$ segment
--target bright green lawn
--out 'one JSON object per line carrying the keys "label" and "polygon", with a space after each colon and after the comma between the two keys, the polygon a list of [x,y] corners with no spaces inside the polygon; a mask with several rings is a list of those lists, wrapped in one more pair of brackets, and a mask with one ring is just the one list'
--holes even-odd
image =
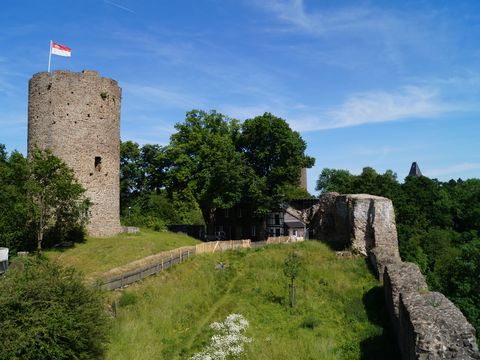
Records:
{"label": "bright green lawn", "polygon": [[[266,248],[199,255],[158,275],[149,278],[124,290],[123,297],[135,297],[133,304],[121,307],[114,322],[106,358],[118,360],[173,359],[187,359],[206,344],[212,334],[209,324],[215,321],[223,321],[229,313],[240,313],[249,320],[250,326],[246,335],[254,339],[247,347],[246,359],[298,360],[305,359],[393,359],[389,338],[383,335],[383,307],[382,294],[378,282],[370,272],[363,258],[349,259],[336,259],[334,253],[322,243],[312,241],[294,245],[273,245]],[[283,263],[289,251],[296,249],[303,258],[306,270],[297,282],[297,306],[293,309],[288,308],[287,281],[282,271]],[[215,264],[220,261],[228,263],[226,270],[215,270]],[[110,297],[118,297],[121,293],[115,292]],[[309,328],[306,323],[314,324],[313,328]]]}
{"label": "bright green lawn", "polygon": [[141,229],[141,233],[137,234],[121,234],[113,237],[105,238],[98,238],[88,237],[84,243],[75,244],[74,248],[63,250],[50,250],[46,252],[47,256],[52,259],[56,259],[64,265],[72,266],[81,271],[86,275],[90,276],[94,273],[107,271],[111,269],[159,252],[185,246],[197,244],[201,242],[186,235],[167,232],[158,232],[146,229]]}

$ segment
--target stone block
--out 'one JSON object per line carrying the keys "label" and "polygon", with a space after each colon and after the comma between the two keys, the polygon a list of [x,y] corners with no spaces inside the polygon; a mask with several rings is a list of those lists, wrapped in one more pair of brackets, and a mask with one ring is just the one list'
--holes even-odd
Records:
{"label": "stone block", "polygon": [[480,359],[480,355],[475,336],[475,330],[456,306],[442,294],[437,292],[422,292],[413,291],[400,294],[399,313],[399,344],[403,359]]}
{"label": "stone block", "polygon": [[412,263],[397,262],[393,262],[386,265],[384,269],[383,279],[386,307],[395,333],[398,334],[399,324],[399,310],[400,294],[408,294],[412,292],[425,292],[429,290],[426,282],[417,265]]}

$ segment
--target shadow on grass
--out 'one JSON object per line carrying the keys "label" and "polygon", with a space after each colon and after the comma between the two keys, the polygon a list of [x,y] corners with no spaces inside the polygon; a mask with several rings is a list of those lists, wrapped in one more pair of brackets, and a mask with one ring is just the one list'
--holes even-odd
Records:
{"label": "shadow on grass", "polygon": [[369,321],[374,324],[383,328],[382,334],[380,335],[373,336],[362,341],[360,345],[361,351],[361,359],[366,360],[385,359],[400,360],[399,352],[388,320],[388,316],[385,305],[383,290],[383,286],[376,286],[368,291],[363,297],[362,299]]}
{"label": "shadow on grass", "polygon": [[320,239],[310,239],[311,241],[315,241],[320,242],[324,244],[334,251],[341,251],[346,250],[346,246],[345,243],[342,242],[328,241]]}

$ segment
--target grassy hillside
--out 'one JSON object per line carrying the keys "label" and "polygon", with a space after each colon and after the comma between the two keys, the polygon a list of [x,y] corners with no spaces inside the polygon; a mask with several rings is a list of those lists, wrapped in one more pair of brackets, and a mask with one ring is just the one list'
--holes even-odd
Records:
{"label": "grassy hillside", "polygon": [[185,235],[167,232],[158,232],[147,229],[142,229],[140,234],[121,234],[113,237],[105,238],[100,238],[88,237],[84,243],[75,244],[74,248],[62,250],[50,250],[45,253],[49,258],[58,260],[61,264],[74,267],[82,272],[89,277],[94,277],[95,273],[107,271],[111,269],[141,258],[163,251],[185,246],[197,244],[201,242]]}
{"label": "grassy hillside", "polygon": [[[336,259],[332,251],[323,244],[313,241],[295,245],[277,245],[259,249],[200,255],[182,264],[120,292],[111,293],[112,297],[120,297],[121,306],[115,319],[106,359],[187,359],[206,345],[213,333],[208,324],[221,320],[231,313],[240,313],[251,322],[246,334],[254,340],[247,345],[245,359],[296,359],[393,359],[390,339],[384,334],[382,294],[375,278],[369,271],[363,258],[349,259]],[[288,307],[287,280],[283,274],[283,262],[289,252],[294,249],[301,255],[305,270],[297,281],[297,306],[292,309]],[[227,264],[226,270],[216,270],[214,265],[221,261]]]}

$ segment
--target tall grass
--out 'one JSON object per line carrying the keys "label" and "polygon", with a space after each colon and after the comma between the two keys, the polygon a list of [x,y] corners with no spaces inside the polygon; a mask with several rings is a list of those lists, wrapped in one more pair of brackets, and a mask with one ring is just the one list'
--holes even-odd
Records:
{"label": "tall grass", "polygon": [[[314,241],[295,245],[276,245],[261,249],[236,251],[198,256],[176,267],[128,288],[124,292],[136,294],[136,302],[121,308],[114,323],[106,359],[186,359],[209,343],[212,332],[208,325],[215,321],[222,321],[228,314],[237,313],[244,315],[251,324],[246,334],[254,340],[247,345],[245,359],[354,359],[365,358],[372,359],[395,358],[390,352],[390,339],[384,334],[382,311],[383,304],[377,281],[369,271],[364,259],[336,259],[332,251],[323,244]],[[297,279],[297,305],[293,308],[289,308],[287,280],[283,274],[283,263],[288,253],[294,248],[301,255],[305,270]],[[227,264],[224,270],[214,269],[218,261]]]}
{"label": "tall grass", "polygon": [[113,237],[103,238],[88,237],[84,243],[77,243],[73,248],[62,250],[50,250],[46,252],[47,256],[51,259],[55,259],[63,265],[74,267],[88,276],[94,273],[107,271],[111,269],[159,252],[185,246],[197,244],[201,242],[186,235],[167,232],[158,232],[143,228],[139,234],[121,234]]}

